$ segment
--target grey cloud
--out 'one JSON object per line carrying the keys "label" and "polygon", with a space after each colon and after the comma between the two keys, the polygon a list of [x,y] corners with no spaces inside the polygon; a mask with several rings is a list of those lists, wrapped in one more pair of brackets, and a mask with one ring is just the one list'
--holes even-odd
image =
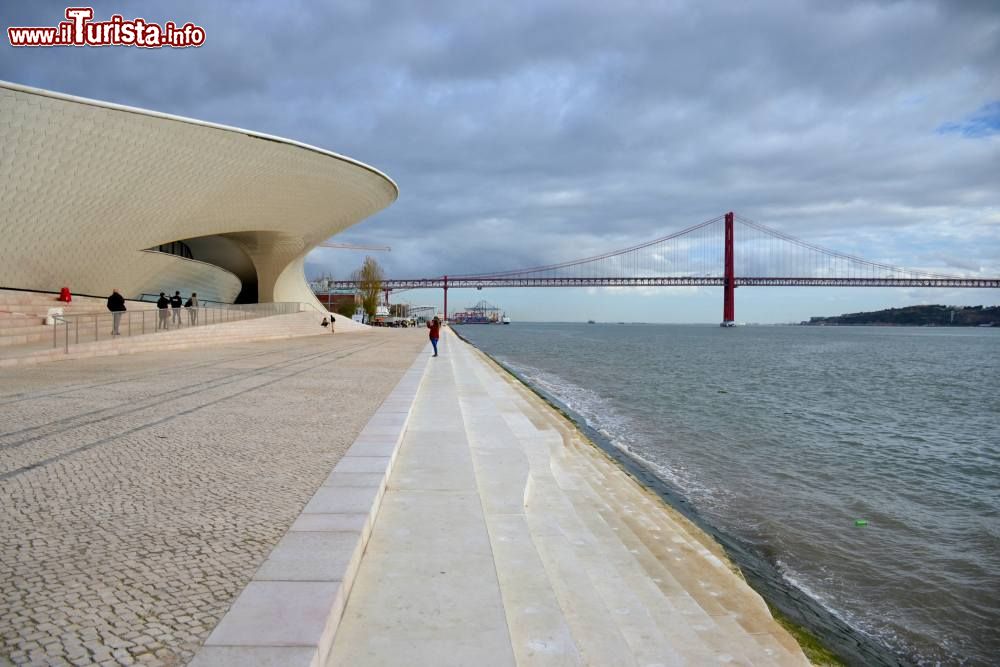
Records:
{"label": "grey cloud", "polygon": [[[206,27],[209,39],[201,50],[144,52],[129,49],[3,50],[0,78],[280,134],[349,155],[387,171],[402,187],[398,203],[345,234],[345,240],[386,242],[395,248],[383,261],[393,273],[412,275],[470,272],[563,260],[652,238],[732,209],[796,235],[876,259],[931,261],[917,246],[921,231],[931,225],[944,249],[934,262],[982,253],[984,265],[1000,271],[1000,240],[986,233],[979,244],[967,238],[970,226],[994,230],[1000,150],[996,142],[941,135],[934,130],[981,107],[1000,91],[1000,14],[995,3],[911,2],[774,2],[749,5],[727,2],[390,2],[201,3],[96,2],[97,16],[142,14],[154,20],[191,20]],[[65,4],[38,2],[5,5],[4,21],[55,24]]]}

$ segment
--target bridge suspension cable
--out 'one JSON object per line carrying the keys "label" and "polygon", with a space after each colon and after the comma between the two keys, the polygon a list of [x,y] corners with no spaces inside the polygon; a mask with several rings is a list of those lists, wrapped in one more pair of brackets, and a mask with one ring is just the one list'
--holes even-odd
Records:
{"label": "bridge suspension cable", "polygon": [[[475,274],[460,274],[451,276],[456,279],[473,279],[477,277],[504,277],[525,276],[530,274],[549,273],[562,269],[581,266],[587,264],[594,264],[615,258],[620,258],[629,253],[635,253],[634,257],[619,264],[621,268],[638,268],[638,251],[653,248],[658,248],[669,241],[704,230],[712,224],[720,222],[724,216],[719,216],[662,237],[621,249],[593,256],[568,261],[560,263],[499,272]],[[703,232],[702,236],[708,237]]]}
{"label": "bridge suspension cable", "polygon": [[[732,318],[732,289],[741,286],[802,286],[1000,288],[1000,278],[980,278],[945,275],[930,271],[906,269],[832,250],[807,242],[744,217],[730,213],[707,220],[655,239],[609,252],[561,262],[518,269],[411,279],[391,279],[383,282],[386,289],[444,288],[446,305],[448,288],[607,286],[724,286],[728,295],[725,321]],[[354,281],[335,281],[337,287],[352,287]]]}

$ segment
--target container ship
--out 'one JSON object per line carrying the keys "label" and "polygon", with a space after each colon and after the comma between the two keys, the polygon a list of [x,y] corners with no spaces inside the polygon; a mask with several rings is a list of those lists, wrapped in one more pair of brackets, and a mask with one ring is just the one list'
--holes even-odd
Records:
{"label": "container ship", "polygon": [[465,324],[510,324],[510,319],[501,308],[483,300],[472,306],[466,308],[465,310],[454,313],[450,318],[451,323],[456,325]]}

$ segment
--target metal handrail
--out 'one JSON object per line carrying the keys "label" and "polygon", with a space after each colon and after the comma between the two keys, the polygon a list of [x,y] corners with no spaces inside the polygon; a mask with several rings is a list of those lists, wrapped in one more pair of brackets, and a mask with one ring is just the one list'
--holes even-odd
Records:
{"label": "metal handrail", "polygon": [[313,303],[307,302],[301,302],[303,306],[308,306],[317,312],[326,316],[331,314],[334,312],[329,310],[320,308]]}
{"label": "metal handrail", "polygon": [[65,339],[65,352],[68,353],[69,349],[69,341],[68,337],[69,329],[69,322],[64,316],[58,315],[52,315],[53,323],[53,349],[57,347],[57,337],[59,324],[64,325]]}
{"label": "metal handrail", "polygon": [[[129,337],[155,333],[159,331],[177,330],[302,312],[304,304],[299,302],[281,302],[257,304],[220,304],[210,302],[196,307],[156,309],[146,308],[121,311],[118,320],[118,336]],[[70,352],[70,329],[73,329],[73,345],[83,342],[95,342],[115,338],[115,313],[108,311],[53,316],[53,348],[58,347],[58,328],[63,327],[65,352]]]}

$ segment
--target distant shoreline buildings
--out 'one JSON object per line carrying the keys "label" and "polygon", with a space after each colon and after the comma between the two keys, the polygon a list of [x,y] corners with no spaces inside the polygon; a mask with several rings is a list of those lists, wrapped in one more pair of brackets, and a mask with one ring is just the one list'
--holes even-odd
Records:
{"label": "distant shoreline buildings", "polygon": [[980,305],[972,307],[935,305],[921,305],[899,308],[891,308],[878,311],[854,313],[828,317],[814,317],[800,324],[808,326],[942,326],[985,327],[1000,326],[1000,306],[985,307]]}

